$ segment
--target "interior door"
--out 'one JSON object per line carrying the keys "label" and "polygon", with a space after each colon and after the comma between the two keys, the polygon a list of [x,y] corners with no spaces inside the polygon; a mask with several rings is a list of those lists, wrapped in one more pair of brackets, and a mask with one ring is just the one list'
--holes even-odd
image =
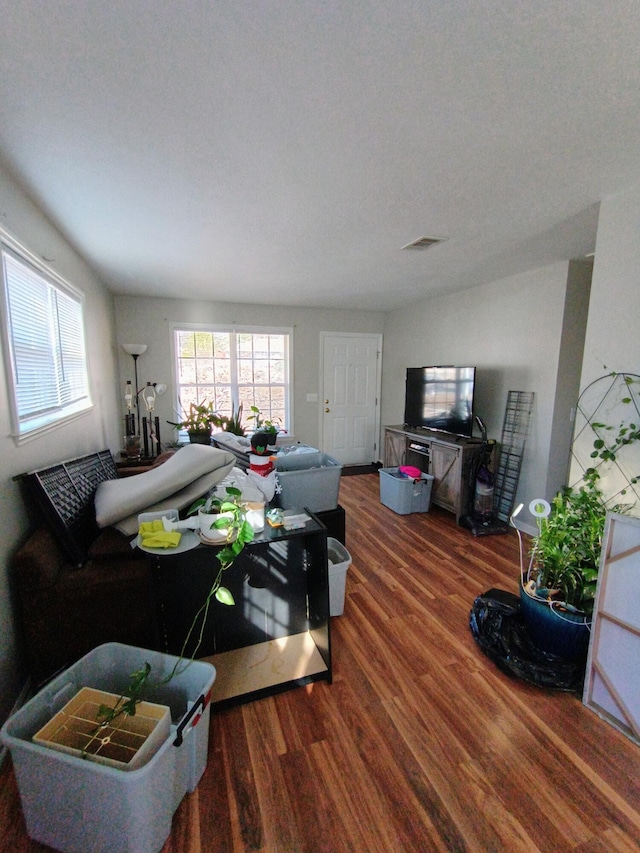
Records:
{"label": "interior door", "polygon": [[379,418],[380,358],[382,341],[379,335],[321,333],[323,374],[321,385],[323,389],[321,434],[323,451],[347,465],[369,464],[378,460],[377,439],[379,428]]}

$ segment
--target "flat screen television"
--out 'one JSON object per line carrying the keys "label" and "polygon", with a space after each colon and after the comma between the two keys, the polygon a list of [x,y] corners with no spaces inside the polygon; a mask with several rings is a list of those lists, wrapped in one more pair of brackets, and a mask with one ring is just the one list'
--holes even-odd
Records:
{"label": "flat screen television", "polygon": [[426,367],[407,368],[404,422],[404,427],[431,429],[466,437],[472,437],[475,376],[475,367],[432,366]]}

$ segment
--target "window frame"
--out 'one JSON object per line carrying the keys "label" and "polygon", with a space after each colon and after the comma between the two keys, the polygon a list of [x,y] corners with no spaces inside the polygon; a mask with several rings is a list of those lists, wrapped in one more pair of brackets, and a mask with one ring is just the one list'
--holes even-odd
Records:
{"label": "window frame", "polygon": [[[290,434],[293,434],[293,359],[294,331],[293,327],[278,327],[238,324],[188,323],[174,322],[169,324],[171,353],[173,376],[173,387],[174,415],[180,412],[178,363],[176,348],[176,332],[194,332],[201,331],[209,333],[225,333],[234,335],[243,333],[257,335],[263,334],[288,336],[288,349],[286,363],[287,378],[285,384],[285,423],[280,426]],[[239,387],[235,360],[232,364],[232,374],[231,389],[234,406],[237,412],[239,398],[238,393]],[[243,412],[243,420],[245,424],[251,412]],[[238,352],[235,345],[232,349],[235,358]],[[247,431],[251,433],[251,422],[249,422]],[[176,419],[181,419],[181,414]]]}
{"label": "window frame", "polygon": [[[11,436],[18,445],[65,425],[86,413],[93,408],[90,382],[84,293],[53,270],[5,230],[0,227],[0,312],[2,348],[11,424]],[[80,331],[78,343],[80,347],[84,387],[80,396],[72,401],[45,408],[35,414],[27,416],[20,416],[16,379],[16,359],[14,353],[11,313],[9,303],[4,257],[5,253],[40,278],[44,285],[76,303],[79,308]],[[48,314],[51,326],[57,336],[64,319],[58,313],[55,318]]]}

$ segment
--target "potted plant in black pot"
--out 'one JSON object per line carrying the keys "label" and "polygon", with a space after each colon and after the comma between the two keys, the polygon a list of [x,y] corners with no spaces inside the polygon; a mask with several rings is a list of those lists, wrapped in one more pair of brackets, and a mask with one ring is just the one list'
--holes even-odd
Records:
{"label": "potted plant in black pot", "polygon": [[[537,519],[538,531],[532,542],[528,570],[522,568],[520,590],[521,610],[530,638],[539,649],[572,661],[586,661],[607,511],[622,513],[630,511],[637,497],[636,486],[640,478],[625,473],[622,459],[636,461],[627,449],[640,438],[640,412],[635,389],[640,377],[624,373],[611,373],[590,384],[578,401],[578,411],[585,420],[582,438],[592,442],[588,452],[588,463],[584,465],[581,480],[573,487],[566,487],[555,496],[550,504],[543,500],[533,501],[529,508]],[[614,427],[584,412],[584,395],[603,381],[608,392],[589,403],[599,419],[609,410],[618,423]]]}
{"label": "potted plant in black pot", "polygon": [[212,404],[205,401],[201,403],[191,403],[183,418],[177,422],[166,422],[180,430],[187,430],[190,442],[194,443],[209,444],[211,440],[212,428],[222,426],[222,418],[213,408]]}
{"label": "potted plant in black pot", "polygon": [[598,572],[603,531],[607,511],[596,473],[586,474],[584,485],[574,489],[566,488],[556,495],[550,505],[543,501],[534,501],[531,508],[537,516],[539,532],[533,540],[528,570],[522,574],[520,589],[521,610],[530,638],[539,649],[570,660],[586,659]]}
{"label": "potted plant in black pot", "polygon": [[259,408],[255,406],[250,406],[252,414],[248,416],[247,420],[255,420],[255,431],[251,437],[251,445],[253,452],[259,455],[266,454],[269,446],[275,446],[278,433],[277,420],[264,419]]}

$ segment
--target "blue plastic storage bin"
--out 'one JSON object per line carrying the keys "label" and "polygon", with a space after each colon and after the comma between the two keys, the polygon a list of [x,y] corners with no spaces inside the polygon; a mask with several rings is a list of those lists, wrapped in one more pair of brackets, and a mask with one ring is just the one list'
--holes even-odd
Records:
{"label": "blue plastic storage bin", "polygon": [[429,511],[433,479],[432,475],[422,473],[420,479],[415,480],[404,475],[396,468],[383,468],[379,470],[380,494],[381,503],[399,514],[422,513]]}
{"label": "blue plastic storage bin", "polygon": [[173,656],[116,643],[108,643],[96,648],[54,679],[6,721],[0,733],[0,739],[10,750],[28,833],[32,839],[67,853],[159,853],[170,833],[174,813],[186,793],[195,789],[206,767],[207,759],[211,687],[215,679],[215,667],[203,661],[194,661],[167,684],[153,689],[146,698],[171,709],[170,734],[150,760],[138,769],[128,771],[104,765],[33,742],[33,735],[49,720],[84,686],[126,695],[130,674],[150,662],[154,681],[170,673],[177,659]]}

